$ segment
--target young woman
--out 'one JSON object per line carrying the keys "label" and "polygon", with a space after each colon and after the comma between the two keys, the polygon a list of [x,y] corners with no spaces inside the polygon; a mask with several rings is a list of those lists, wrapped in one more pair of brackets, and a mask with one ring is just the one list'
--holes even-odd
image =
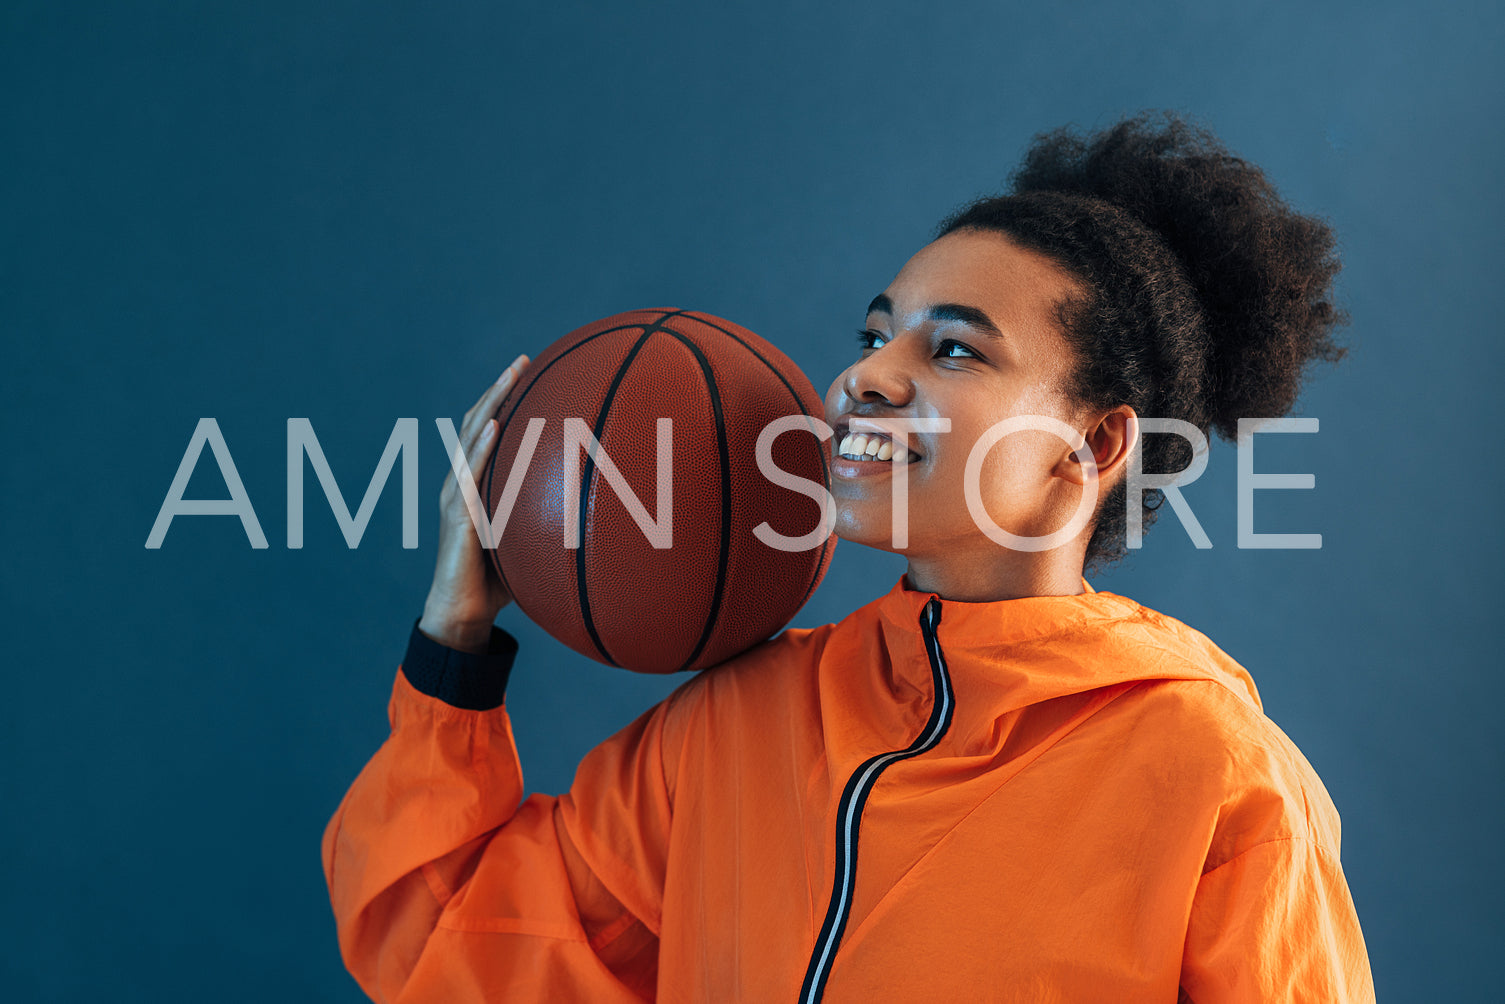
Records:
{"label": "young woman", "polygon": [[[1136,448],[1147,472],[1181,470],[1192,454],[1180,435],[1140,435],[1141,418],[1174,419],[1233,437],[1239,419],[1284,415],[1293,405],[1305,363],[1339,354],[1329,334],[1344,319],[1328,299],[1337,264],[1328,228],[1287,208],[1256,169],[1181,120],[1138,117],[1084,139],[1062,131],[1036,139],[1009,195],[977,201],[949,219],[869,307],[856,361],[835,379],[826,400],[841,537],[894,549],[894,471],[908,478],[907,573],[888,594],[832,626],[791,631],[693,679],[585,757],[567,795],[525,799],[503,694],[517,644],[491,624],[508,599],[480,550],[452,475],[444,489],[439,568],[392,693],[392,735],[355,782],[325,834],[324,859],[345,960],[367,993],[381,1001],[1232,1001],[1372,1001],[1366,949],[1339,862],[1339,819],[1320,779],[1262,709],[1250,675],[1199,632],[1123,597],[1093,590],[1082,575],[1125,549],[1125,476]],[[496,440],[495,407],[527,361],[521,357],[468,413],[462,432],[472,469],[481,470]],[[968,459],[978,439],[1009,418],[1023,426],[987,453],[968,504]]]}

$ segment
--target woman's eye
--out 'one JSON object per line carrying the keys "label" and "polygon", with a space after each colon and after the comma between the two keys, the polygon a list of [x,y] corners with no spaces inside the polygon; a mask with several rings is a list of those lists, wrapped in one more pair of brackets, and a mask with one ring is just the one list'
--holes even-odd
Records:
{"label": "woman's eye", "polygon": [[863,350],[874,349],[881,347],[883,342],[881,333],[871,330],[858,330],[857,335],[858,347]]}
{"label": "woman's eye", "polygon": [[952,358],[982,358],[968,346],[958,341],[948,339],[941,342],[937,352],[937,356]]}

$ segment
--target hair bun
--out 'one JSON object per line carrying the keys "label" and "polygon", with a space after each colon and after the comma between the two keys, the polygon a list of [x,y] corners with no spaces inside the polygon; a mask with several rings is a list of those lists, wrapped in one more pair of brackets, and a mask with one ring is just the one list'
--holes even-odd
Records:
{"label": "hair bun", "polygon": [[1340,267],[1333,229],[1320,218],[1297,213],[1281,198],[1258,167],[1230,153],[1213,134],[1170,112],[1142,112],[1088,138],[1063,128],[1036,136],[1021,166],[1010,177],[1013,193],[1058,192],[1094,197],[1123,210],[1154,232],[1174,253],[1196,293],[1207,326],[1207,413],[1211,425],[1227,439],[1235,438],[1239,417],[1272,417],[1287,414],[1295,403],[1305,365],[1314,359],[1337,360],[1345,351],[1331,338],[1335,328],[1349,319],[1332,301],[1331,285]]}

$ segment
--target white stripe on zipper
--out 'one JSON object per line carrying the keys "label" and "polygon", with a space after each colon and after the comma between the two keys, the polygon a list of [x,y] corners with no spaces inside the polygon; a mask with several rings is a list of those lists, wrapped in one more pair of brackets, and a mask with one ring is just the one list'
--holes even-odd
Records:
{"label": "white stripe on zipper", "polygon": [[844,918],[850,909],[855,867],[852,847],[857,821],[857,806],[863,801],[862,794],[874,784],[879,773],[893,762],[921,754],[934,747],[946,729],[953,698],[950,682],[936,634],[936,616],[928,606],[925,612],[928,631],[924,632],[927,651],[936,680],[939,713],[935,714],[933,723],[918,746],[886,754],[870,762],[865,769],[846,806],[843,821],[844,868],[840,880],[839,911],[822,944],[810,989],[801,1004],[816,1004],[823,995],[826,972],[833,958],[839,934],[844,926]]}

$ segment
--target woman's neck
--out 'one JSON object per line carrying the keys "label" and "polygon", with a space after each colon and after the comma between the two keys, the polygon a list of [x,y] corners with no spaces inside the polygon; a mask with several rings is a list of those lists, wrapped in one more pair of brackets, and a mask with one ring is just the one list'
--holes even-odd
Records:
{"label": "woman's neck", "polygon": [[950,554],[944,561],[911,556],[906,576],[909,588],[924,592],[932,592],[945,599],[967,602],[982,602],[1048,595],[1076,595],[1082,593],[1083,554],[1069,552],[1067,547],[1047,552],[992,552],[961,560]]}

